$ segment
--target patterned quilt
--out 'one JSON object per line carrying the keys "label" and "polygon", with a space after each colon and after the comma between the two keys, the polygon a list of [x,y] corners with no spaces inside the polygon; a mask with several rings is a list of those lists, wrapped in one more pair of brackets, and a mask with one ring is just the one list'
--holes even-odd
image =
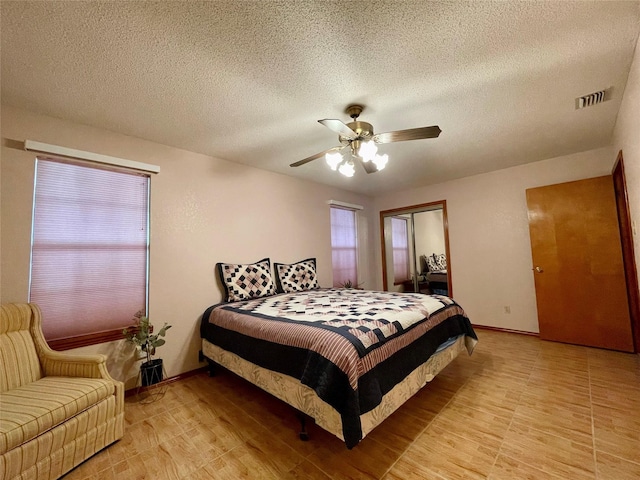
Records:
{"label": "patterned quilt", "polygon": [[209,308],[203,316],[201,330],[203,338],[256,364],[294,377],[315,390],[318,395],[341,414],[345,441],[349,448],[358,443],[362,436],[358,417],[379,405],[384,394],[430,357],[441,343],[452,337],[464,334],[477,338],[461,306],[448,297],[415,293],[378,292],[350,289],[320,289],[288,294],[281,294],[247,301],[221,304]]}

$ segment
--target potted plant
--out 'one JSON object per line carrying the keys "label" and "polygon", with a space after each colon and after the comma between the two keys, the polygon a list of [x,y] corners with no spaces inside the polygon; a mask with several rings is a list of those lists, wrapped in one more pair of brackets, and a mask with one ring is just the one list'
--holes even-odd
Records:
{"label": "potted plant", "polygon": [[123,329],[123,334],[126,340],[134,344],[139,351],[145,354],[142,358],[147,360],[140,365],[141,375],[141,383],[143,387],[150,386],[162,381],[163,377],[163,363],[162,359],[153,359],[157,348],[165,344],[164,336],[167,330],[172,327],[166,323],[157,333],[153,333],[154,329],[148,317],[142,311],[138,311],[134,318],[136,325]]}
{"label": "potted plant", "polygon": [[342,288],[351,289],[361,289],[361,285],[365,282],[361,283],[355,283],[351,280],[349,279],[339,284]]}

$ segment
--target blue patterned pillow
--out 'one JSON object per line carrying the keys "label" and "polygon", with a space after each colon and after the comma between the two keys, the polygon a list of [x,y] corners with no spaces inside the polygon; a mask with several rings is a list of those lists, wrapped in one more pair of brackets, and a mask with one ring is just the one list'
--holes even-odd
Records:
{"label": "blue patterned pillow", "polygon": [[278,291],[284,293],[291,293],[320,288],[319,287],[316,270],[316,258],[309,258],[293,264],[284,264],[274,263]]}
{"label": "blue patterned pillow", "polygon": [[272,278],[270,261],[269,257],[252,264],[235,264],[219,263],[216,265],[220,279],[226,290],[225,302],[231,302],[240,301],[255,298],[269,296],[276,293],[275,285]]}

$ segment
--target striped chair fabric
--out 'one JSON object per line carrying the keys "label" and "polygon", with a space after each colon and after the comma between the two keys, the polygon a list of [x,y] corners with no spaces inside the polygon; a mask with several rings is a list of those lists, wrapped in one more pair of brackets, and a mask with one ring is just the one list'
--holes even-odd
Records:
{"label": "striped chair fabric", "polygon": [[36,304],[3,304],[1,308],[0,337],[0,479],[40,480],[57,479],[101,449],[122,437],[124,432],[124,385],[112,379],[105,366],[106,357],[102,355],[73,355],[52,351],[46,343],[41,330],[41,313]]}

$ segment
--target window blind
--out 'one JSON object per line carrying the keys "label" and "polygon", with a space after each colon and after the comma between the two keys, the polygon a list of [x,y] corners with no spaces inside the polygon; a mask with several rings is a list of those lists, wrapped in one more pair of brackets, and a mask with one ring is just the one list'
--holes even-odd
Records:
{"label": "window blind", "polygon": [[356,219],[355,211],[348,209],[331,207],[331,231],[332,253],[333,277],[333,286],[336,287],[343,285],[346,281],[351,281],[354,286],[358,283],[357,270],[357,242]]}
{"label": "window blind", "polygon": [[408,232],[408,223],[406,218],[391,217],[392,237],[393,262],[394,278],[394,283],[399,284],[409,279],[409,255]]}
{"label": "window blind", "polygon": [[48,341],[88,335],[120,329],[131,324],[134,313],[147,307],[149,180],[148,176],[135,172],[119,171],[38,158],[36,164],[31,260],[30,301],[39,304],[43,313],[43,331]]}

